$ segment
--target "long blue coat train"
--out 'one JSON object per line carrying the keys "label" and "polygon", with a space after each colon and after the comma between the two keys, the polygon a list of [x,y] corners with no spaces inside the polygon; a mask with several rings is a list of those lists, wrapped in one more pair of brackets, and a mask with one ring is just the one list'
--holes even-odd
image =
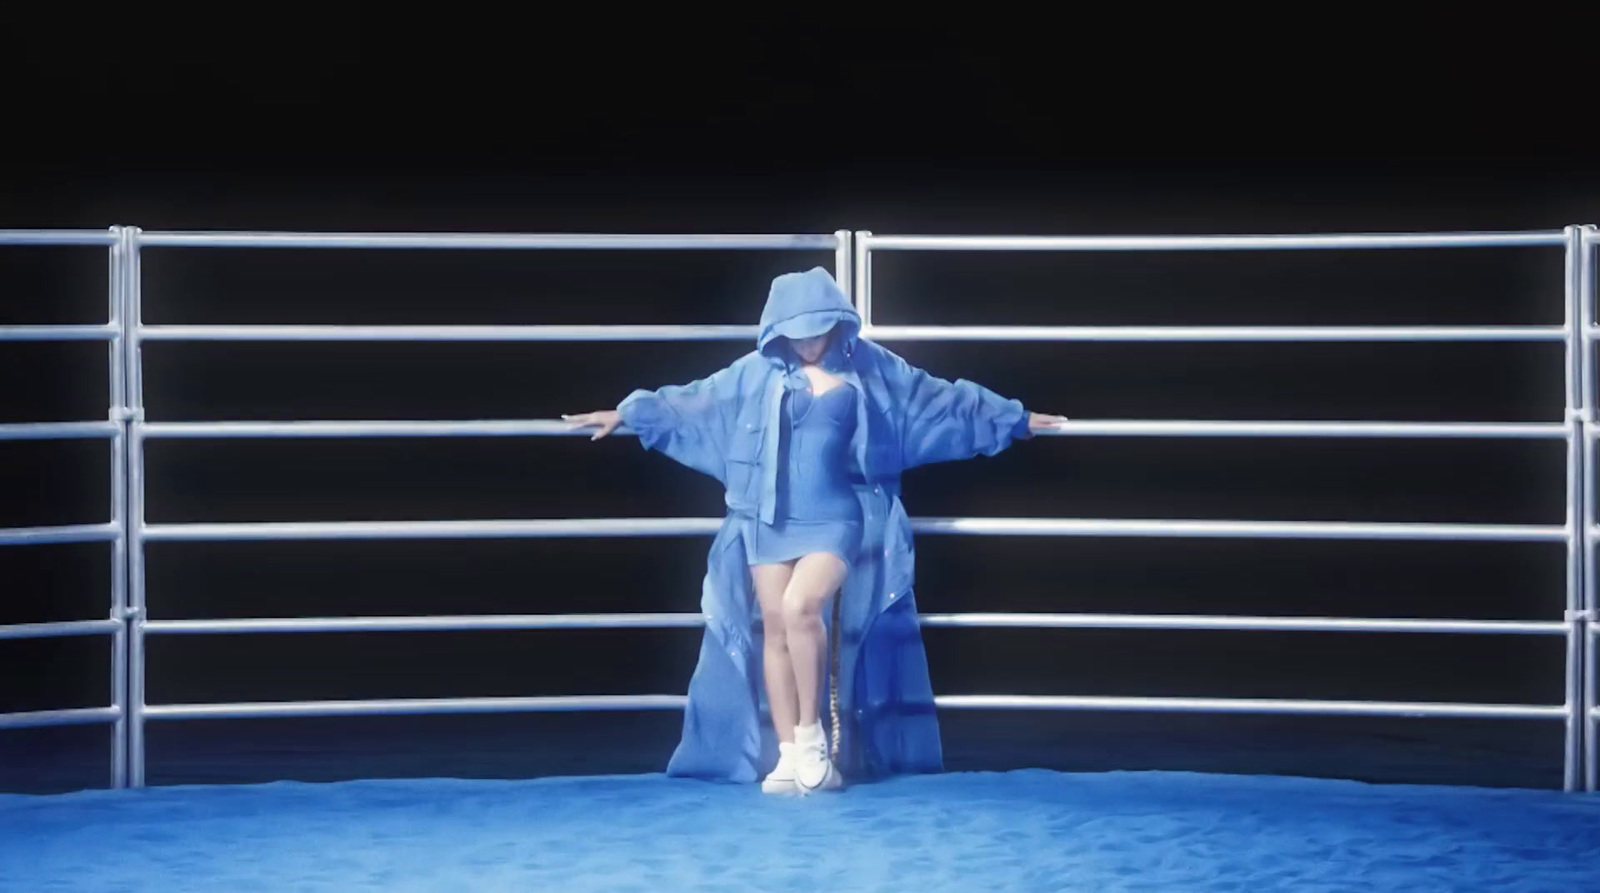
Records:
{"label": "long blue coat train", "polygon": [[728,514],[710,548],[700,603],[707,623],[696,668],[690,680],[682,737],[667,767],[667,775],[739,783],[757,782],[776,760],[777,750],[761,671],[762,639],[751,577],[736,515],[773,519],[781,400],[785,387],[806,387],[797,359],[773,327],[804,314],[820,315],[836,324],[829,367],[863,394],[850,454],[864,521],[862,553],[842,589],[830,629],[836,648],[838,717],[836,766],[851,780],[943,770],[939,728],[913,591],[915,557],[910,520],[899,496],[902,471],[926,464],[993,455],[1032,435],[1024,405],[969,381],[939,379],[860,335],[861,319],[825,268],[775,278],[762,314],[757,348],[706,378],[687,384],[633,392],[617,407],[624,423],[644,446],[721,482]]}

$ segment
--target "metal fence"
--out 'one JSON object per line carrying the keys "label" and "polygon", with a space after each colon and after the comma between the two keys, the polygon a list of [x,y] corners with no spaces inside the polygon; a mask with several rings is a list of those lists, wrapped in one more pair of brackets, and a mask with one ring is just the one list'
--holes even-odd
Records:
{"label": "metal fence", "polygon": [[[1532,525],[1071,519],[917,518],[912,525],[918,534],[1549,542],[1566,544],[1567,604],[1562,618],[1541,621],[1070,614],[928,614],[924,626],[1285,631],[1560,636],[1566,641],[1562,704],[1513,704],[997,695],[939,696],[942,709],[1038,709],[1563,720],[1565,790],[1595,789],[1597,769],[1597,633],[1593,572],[1596,523],[1592,504],[1595,250],[1600,238],[1594,226],[1542,232],[1398,235],[1139,237],[966,237],[880,236],[868,232],[772,236],[287,234],[283,233],[143,233],[136,228],[113,228],[109,233],[3,232],[0,244],[106,244],[111,254],[110,321],[103,327],[0,327],[0,339],[87,338],[109,340],[112,403],[109,422],[0,426],[0,438],[107,437],[112,443],[111,523],[78,527],[0,531],[0,544],[100,540],[113,542],[112,612],[106,621],[0,627],[0,638],[110,633],[113,638],[113,704],[106,708],[0,715],[0,728],[113,721],[112,786],[145,785],[145,723],[164,720],[445,713],[682,709],[683,695],[651,695],[146,705],[144,643],[149,635],[699,627],[704,620],[694,613],[374,617],[165,621],[148,617],[143,544],[152,541],[456,538],[712,536],[721,520],[714,518],[146,525],[143,443],[150,438],[587,436],[556,420],[460,421],[149,422],[144,415],[140,346],[145,341],[600,341],[753,339],[755,326],[146,326],[141,320],[140,251],[190,248],[730,250],[739,249],[832,250],[836,277],[857,303],[869,338],[885,342],[916,340],[1184,342],[1563,342],[1565,418],[1545,423],[1492,423],[1083,421],[1070,423],[1058,436],[1553,439],[1567,443],[1566,514],[1562,524]],[[876,326],[872,322],[872,253],[886,251],[1216,251],[1486,248],[1539,245],[1562,250],[1565,260],[1563,326],[1389,327],[1282,327]]]}
{"label": "metal fence", "polygon": [[[1074,422],[1062,436],[1461,438],[1560,438],[1567,442],[1566,516],[1563,524],[1521,525],[1308,522],[940,519],[923,521],[921,529],[930,533],[1379,540],[1559,542],[1567,544],[1567,600],[1563,618],[1546,621],[1477,621],[1453,619],[1291,618],[1244,616],[1025,615],[927,615],[923,625],[1192,630],[1241,630],[1563,636],[1567,642],[1562,704],[1494,704],[1256,699],[971,696],[938,698],[940,706],[1230,713],[1393,716],[1501,719],[1560,719],[1565,723],[1564,789],[1576,791],[1585,754],[1584,665],[1593,641],[1586,628],[1585,573],[1592,557],[1578,520],[1590,516],[1585,425],[1592,365],[1576,333],[1590,306],[1592,271],[1584,227],[1545,232],[1388,235],[1176,237],[934,237],[857,235],[858,302],[871,313],[873,251],[1233,251],[1434,249],[1545,246],[1563,249],[1566,265],[1563,326],[1385,327],[954,327],[868,326],[867,336],[879,341],[914,340],[1072,341],[1253,343],[1268,342],[1561,342],[1566,345],[1564,419],[1547,423],[1223,422]],[[1592,790],[1594,752],[1591,734],[1587,772]]]}
{"label": "metal fence", "polygon": [[0,342],[31,341],[107,341],[109,410],[105,421],[9,424],[0,425],[0,440],[45,440],[104,438],[110,442],[111,482],[107,523],[0,530],[0,546],[93,542],[111,542],[111,589],[107,619],[0,626],[0,639],[45,638],[110,634],[112,641],[110,706],[0,714],[0,729],[104,723],[113,723],[110,774],[113,788],[127,786],[128,673],[142,673],[142,666],[129,664],[128,561],[129,526],[127,516],[128,477],[127,386],[128,359],[126,313],[130,283],[128,260],[133,250],[129,232],[120,226],[104,231],[0,231],[0,246],[106,246],[108,251],[108,320],[102,325],[0,326]]}

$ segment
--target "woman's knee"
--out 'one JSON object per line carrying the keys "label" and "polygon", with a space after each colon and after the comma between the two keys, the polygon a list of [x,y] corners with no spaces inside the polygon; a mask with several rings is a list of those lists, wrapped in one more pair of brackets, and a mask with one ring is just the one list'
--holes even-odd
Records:
{"label": "woman's knee", "polygon": [[774,610],[762,609],[762,617],[763,634],[767,648],[773,648],[786,649],[787,621],[786,612],[780,603]]}
{"label": "woman's knee", "polygon": [[785,594],[782,608],[783,622],[788,629],[796,629],[811,630],[821,621],[822,606],[826,599],[825,595],[817,595],[812,593],[791,591]]}
{"label": "woman's knee", "polygon": [[769,646],[783,647],[785,630],[783,601],[792,579],[792,567],[785,565],[760,565],[752,567],[752,579],[762,619],[763,630]]}
{"label": "woman's knee", "polygon": [[797,562],[796,570],[783,594],[783,609],[786,622],[812,624],[820,622],[823,609],[841,586],[849,568],[842,560],[830,554],[809,555]]}

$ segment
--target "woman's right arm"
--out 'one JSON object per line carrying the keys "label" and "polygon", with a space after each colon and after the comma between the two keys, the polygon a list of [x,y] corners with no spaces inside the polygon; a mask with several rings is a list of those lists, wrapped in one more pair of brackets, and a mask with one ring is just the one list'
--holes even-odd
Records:
{"label": "woman's right arm", "polygon": [[682,385],[672,385],[653,390],[635,390],[614,409],[562,417],[575,428],[594,427],[599,428],[591,440],[598,440],[612,433],[622,424],[638,435],[644,448],[661,452],[679,463],[721,480],[724,474],[724,457],[728,433],[737,408],[736,371],[730,366],[706,378]]}

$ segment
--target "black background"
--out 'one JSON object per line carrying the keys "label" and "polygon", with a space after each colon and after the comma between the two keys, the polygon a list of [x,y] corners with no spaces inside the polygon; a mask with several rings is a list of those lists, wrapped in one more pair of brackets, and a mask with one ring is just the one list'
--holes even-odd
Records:
{"label": "black background", "polygon": [[[431,26],[428,42],[401,38],[395,16],[351,7],[210,20],[195,11],[104,15],[97,29],[57,14],[11,12],[0,227],[264,230],[1052,234],[1365,232],[1548,229],[1600,220],[1600,173],[1582,79],[1549,64],[1572,47],[1510,26],[1469,37],[1458,24],[1328,23],[1270,31],[1246,53],[1082,19],[1052,28],[1015,20],[992,30],[924,18],[859,24],[821,10],[774,26],[648,21]],[[1563,318],[1559,248],[1442,251],[1127,254],[883,253],[874,257],[875,322],[896,324],[1559,324]],[[913,515],[1562,523],[1561,442],[1041,438],[995,458],[917,470],[905,482]],[[925,611],[1028,611],[1558,619],[1563,605],[1563,548],[1532,545],[923,536],[919,543],[919,606]],[[148,250],[144,263],[145,321],[152,323],[753,323],[772,275],[832,260],[826,252],[396,252]],[[889,346],[941,376],[975,379],[1038,410],[1088,419],[1560,420],[1561,345],[1215,345],[894,343]],[[150,522],[702,516],[721,512],[716,484],[622,439],[153,441],[148,456]],[[939,693],[1107,694],[1560,703],[1563,652],[1560,638],[1264,633],[928,630],[929,661]],[[706,542],[695,539],[152,545],[148,603],[153,618],[695,611]],[[746,348],[736,344],[156,344],[146,347],[146,402],[151,420],[542,418],[613,405],[630,390],[703,376]],[[950,768],[1180,769],[1541,786],[1560,784],[1560,723],[946,712],[945,741]],[[153,638],[149,702],[682,692],[694,662],[694,630]],[[666,713],[150,724],[151,782],[660,770],[676,738],[678,717]],[[0,527],[95,522],[108,517],[104,443],[0,443]],[[103,418],[107,400],[103,344],[0,344],[0,422]],[[100,544],[0,549],[0,624],[103,617],[109,550]],[[99,248],[0,249],[0,325],[103,321],[105,256]],[[106,639],[0,642],[0,711],[107,704]],[[105,784],[105,727],[0,734],[4,789],[54,790]]]}

